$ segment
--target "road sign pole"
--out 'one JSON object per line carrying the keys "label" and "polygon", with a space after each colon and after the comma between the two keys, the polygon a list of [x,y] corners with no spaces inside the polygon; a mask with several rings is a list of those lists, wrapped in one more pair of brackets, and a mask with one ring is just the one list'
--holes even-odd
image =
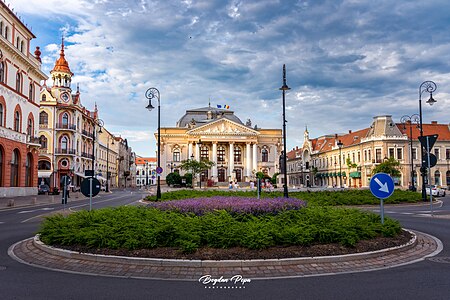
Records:
{"label": "road sign pole", "polygon": [[384,200],[382,199],[380,199],[380,207],[381,221],[382,226],[384,223]]}
{"label": "road sign pole", "polygon": [[430,208],[431,214],[433,217],[433,210],[432,201],[433,197],[432,194],[431,177],[431,170],[430,155],[429,138],[428,136],[426,137],[427,143],[427,154],[428,172],[428,181],[430,192]]}
{"label": "road sign pole", "polygon": [[89,179],[90,183],[90,191],[89,189],[90,193],[89,191],[90,202],[90,206],[89,211],[93,210],[92,209],[92,183],[93,179],[92,177]]}

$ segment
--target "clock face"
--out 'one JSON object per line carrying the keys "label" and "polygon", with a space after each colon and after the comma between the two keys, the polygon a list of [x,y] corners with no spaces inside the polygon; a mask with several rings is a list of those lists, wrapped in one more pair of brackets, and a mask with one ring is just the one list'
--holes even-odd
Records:
{"label": "clock face", "polygon": [[61,95],[61,99],[65,102],[68,102],[69,101],[69,97],[68,93],[64,93]]}

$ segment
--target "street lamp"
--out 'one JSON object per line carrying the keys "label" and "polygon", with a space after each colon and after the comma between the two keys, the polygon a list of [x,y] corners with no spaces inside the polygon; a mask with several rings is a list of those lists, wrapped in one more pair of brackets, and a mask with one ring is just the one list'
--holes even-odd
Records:
{"label": "street lamp", "polygon": [[340,184],[340,188],[342,188],[342,167],[341,160],[342,156],[341,153],[343,145],[343,144],[340,139],[337,144],[337,145],[339,149],[339,172]]}
{"label": "street lamp", "polygon": [[[145,107],[150,111],[154,109],[154,107],[151,102],[152,99],[155,98],[158,100],[158,128],[157,155],[157,170],[159,173],[160,167],[160,115],[160,93],[158,89],[154,88],[149,88],[146,92],[146,98],[149,99],[149,104]],[[161,197],[160,178],[160,175],[158,172],[157,176],[157,189],[156,200],[159,200]]]}
{"label": "street lamp", "polygon": [[167,167],[170,167],[170,172],[172,173],[173,172],[173,168],[176,167],[176,164],[172,162],[171,162],[167,164]]}
{"label": "street lamp", "polygon": [[283,164],[284,186],[284,197],[288,199],[287,173],[287,166],[286,135],[286,126],[285,105],[285,94],[287,90],[290,90],[286,83],[286,68],[284,63],[283,65],[283,84],[280,90],[282,90],[283,118],[283,159],[282,164]]}
{"label": "street lamp", "polygon": [[[109,182],[110,178],[109,165],[109,146],[110,136],[108,133],[107,146],[107,181],[106,183],[105,192],[109,192]],[[114,139],[112,139],[112,143],[110,144],[114,145]]]}
{"label": "street lamp", "polygon": [[[429,93],[431,97],[425,102],[427,103],[431,106],[437,101],[433,99],[432,94],[436,89],[437,88],[436,84],[432,81],[425,81],[420,85],[419,90],[419,108],[420,128],[420,132],[421,140],[423,137],[423,131],[422,110],[421,99],[422,95],[425,91]],[[422,178],[422,200],[426,202],[426,188],[425,184],[426,176],[427,171],[425,167],[421,167],[420,169]],[[423,161],[424,154],[424,148],[425,147],[421,146],[421,161]]]}
{"label": "street lamp", "polygon": [[[92,155],[92,172],[95,173],[94,167],[95,159],[95,141],[96,137],[95,130],[96,124],[100,128],[98,132],[99,134],[102,133],[102,127],[104,127],[104,123],[103,120],[99,119],[94,119],[93,137]],[[94,177],[94,173],[93,176],[91,177]]]}
{"label": "street lamp", "polygon": [[414,114],[410,116],[406,115],[401,118],[401,122],[403,125],[403,129],[406,130],[406,124],[409,124],[410,134],[409,133],[410,153],[410,165],[411,171],[410,169],[411,175],[411,184],[409,188],[412,191],[416,191],[415,182],[414,178],[415,178],[414,174],[413,155],[413,151],[412,130],[412,124],[413,122],[417,124],[417,126],[419,126],[420,120],[419,121],[419,116],[416,114]]}
{"label": "street lamp", "polygon": [[147,189],[148,181],[148,162],[149,161],[145,160],[146,174],[146,180],[145,185]]}

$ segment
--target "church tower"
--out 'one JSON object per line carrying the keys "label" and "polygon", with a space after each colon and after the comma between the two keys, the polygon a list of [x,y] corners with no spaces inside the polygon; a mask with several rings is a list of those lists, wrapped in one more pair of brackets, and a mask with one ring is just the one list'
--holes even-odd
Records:
{"label": "church tower", "polygon": [[52,92],[58,103],[69,103],[71,99],[71,81],[73,74],[70,69],[67,60],[65,59],[64,48],[64,39],[62,39],[60,54],[60,56],[57,60],[54,67],[50,73],[53,81]]}

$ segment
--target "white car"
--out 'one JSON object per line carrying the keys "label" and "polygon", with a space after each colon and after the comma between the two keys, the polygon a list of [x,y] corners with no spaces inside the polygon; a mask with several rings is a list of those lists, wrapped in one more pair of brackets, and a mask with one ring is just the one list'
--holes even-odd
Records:
{"label": "white car", "polygon": [[430,186],[431,188],[432,196],[441,197],[441,196],[445,196],[445,190],[435,185],[427,185],[426,188],[426,194],[429,195],[430,195]]}

